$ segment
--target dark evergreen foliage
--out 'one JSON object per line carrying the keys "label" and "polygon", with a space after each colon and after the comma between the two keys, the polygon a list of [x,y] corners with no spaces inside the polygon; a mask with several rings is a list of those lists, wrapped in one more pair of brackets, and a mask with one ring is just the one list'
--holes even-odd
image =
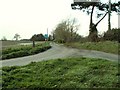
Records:
{"label": "dark evergreen foliage", "polygon": [[118,28],[113,28],[112,30],[108,30],[108,31],[104,33],[103,39],[106,40],[116,41],[120,42],[120,28],[116,29]]}
{"label": "dark evergreen foliage", "polygon": [[[97,41],[98,35],[97,30],[97,26],[105,17],[108,13],[109,11],[109,4],[100,2],[73,2],[75,3],[71,4],[72,9],[78,9],[83,11],[84,13],[86,11],[89,16],[90,13],[90,25],[89,28],[90,26],[89,33],[89,37],[91,41]],[[92,18],[93,16],[93,12],[95,8],[99,10],[97,11],[104,11],[105,12],[104,16],[103,13],[99,12],[98,14],[97,12],[97,18],[101,18],[99,17],[103,16],[96,24],[94,23]],[[116,3],[111,3],[111,12],[115,11],[113,12],[119,12],[120,10],[119,11],[120,7],[119,9],[120,3],[120,1]]]}
{"label": "dark evergreen foliage", "polygon": [[30,40],[33,41],[45,41],[45,36],[44,38],[43,34],[36,34],[32,36]]}

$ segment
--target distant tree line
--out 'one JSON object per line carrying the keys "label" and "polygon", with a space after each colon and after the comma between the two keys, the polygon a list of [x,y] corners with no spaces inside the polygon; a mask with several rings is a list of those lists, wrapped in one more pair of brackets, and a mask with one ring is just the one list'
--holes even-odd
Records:
{"label": "distant tree line", "polygon": [[[76,25],[75,20],[76,19],[71,20],[67,19],[69,20],[65,20],[61,22],[58,24],[53,32],[53,37],[54,41],[56,41],[60,43],[63,43],[77,41],[86,41],[84,42],[88,41],[91,41],[89,37],[89,34],[87,37],[83,37],[81,36],[77,33],[78,27],[80,25]],[[101,41],[107,41],[105,40],[114,41],[118,41],[120,44],[120,28],[114,28],[105,32],[101,35],[98,35],[98,38],[94,41],[98,41],[96,42]]]}

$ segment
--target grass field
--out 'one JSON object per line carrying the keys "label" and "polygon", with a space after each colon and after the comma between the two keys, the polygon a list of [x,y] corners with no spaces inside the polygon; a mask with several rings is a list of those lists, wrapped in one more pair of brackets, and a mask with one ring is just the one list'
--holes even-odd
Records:
{"label": "grass field", "polygon": [[67,43],[64,45],[68,46],[80,49],[85,49],[92,50],[96,50],[105,52],[109,53],[118,54],[120,52],[120,48],[117,47],[120,45],[120,43],[109,41],[105,41],[103,42],[83,42],[85,43],[77,42],[71,43]]}
{"label": "grass field", "polygon": [[118,64],[114,62],[111,62],[106,60],[98,59],[86,58],[82,57],[84,58],[75,58],[59,59],[46,61],[38,62],[33,62],[28,65],[24,66],[20,66],[4,67],[2,69],[2,75],[3,79],[2,80],[3,90],[11,89],[15,89],[16,88],[22,90],[28,90],[32,89],[37,90],[41,88],[111,88],[109,87],[114,88],[120,87],[120,83],[118,81],[119,76],[120,78],[120,74],[118,71]]}

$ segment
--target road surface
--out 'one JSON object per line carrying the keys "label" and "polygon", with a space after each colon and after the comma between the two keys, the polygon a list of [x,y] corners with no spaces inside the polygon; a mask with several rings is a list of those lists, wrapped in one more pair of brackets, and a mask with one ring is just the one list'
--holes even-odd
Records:
{"label": "road surface", "polygon": [[51,43],[52,48],[44,52],[34,55],[28,56],[17,58],[11,59],[0,61],[0,67],[7,66],[21,66],[29,64],[31,62],[36,62],[46,60],[61,58],[72,57],[83,57],[98,58],[105,59],[113,61],[116,61],[117,63],[118,59],[118,55],[112,54],[107,53],[98,51],[90,50],[85,50],[72,48],[66,47],[65,46],[53,43]]}

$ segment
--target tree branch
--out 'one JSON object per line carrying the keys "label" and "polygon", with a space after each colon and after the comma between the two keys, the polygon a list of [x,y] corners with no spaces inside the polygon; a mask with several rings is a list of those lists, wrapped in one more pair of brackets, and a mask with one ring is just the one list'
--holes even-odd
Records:
{"label": "tree branch", "polygon": [[94,25],[96,26],[104,19],[108,12],[106,12],[106,14]]}

